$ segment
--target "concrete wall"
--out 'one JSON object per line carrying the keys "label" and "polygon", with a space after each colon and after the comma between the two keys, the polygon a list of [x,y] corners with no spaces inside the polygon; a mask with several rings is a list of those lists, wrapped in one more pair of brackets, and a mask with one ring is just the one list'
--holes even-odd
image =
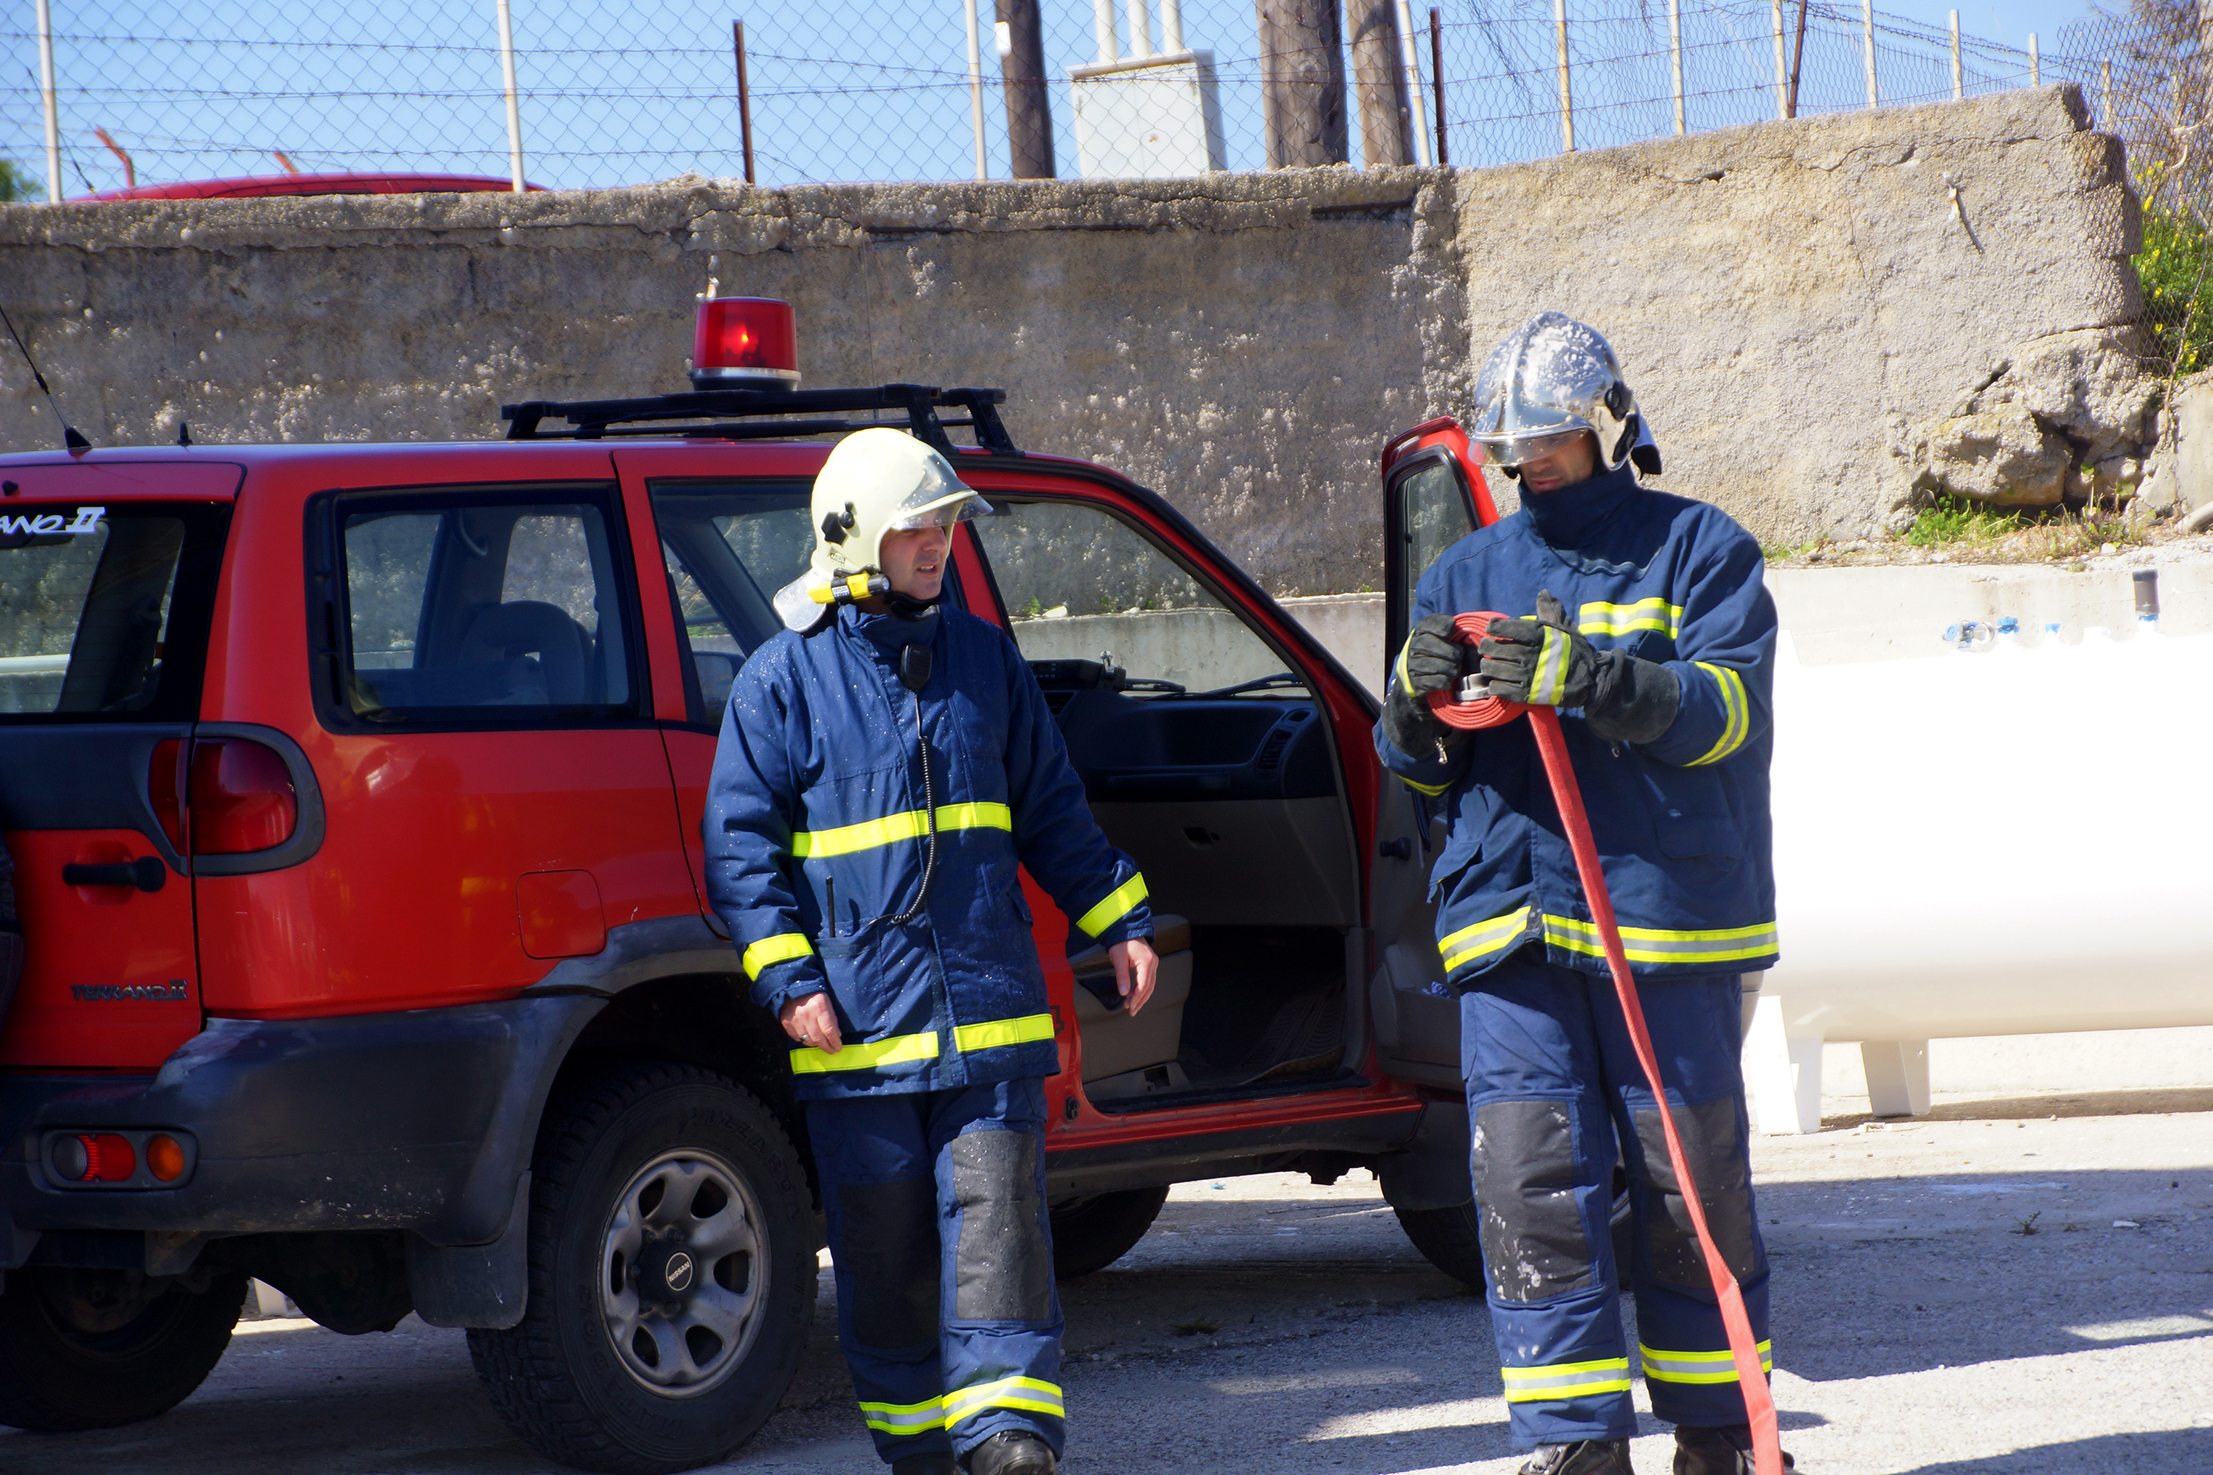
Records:
{"label": "concrete wall", "polygon": [[[905,380],[1006,385],[1009,423],[1022,443],[1108,462],[1159,489],[1278,594],[1322,594],[1380,582],[1379,440],[1428,414],[1464,409],[1475,354],[1543,307],[1569,310],[1610,334],[1657,426],[1671,469],[1662,484],[1722,504],[1770,541],[1871,531],[1919,486],[2015,483],[2040,497],[2081,464],[2135,453],[2151,388],[2133,376],[2135,214],[2113,141],[2086,132],[2078,96],[2050,89],[1732,130],[1483,171],[1326,169],[1168,181],[753,189],[718,181],[610,192],[0,207],[0,290],[75,422],[101,444],[169,441],[182,418],[200,440],[494,436],[500,402],[680,389],[694,294],[708,286],[794,301],[809,385]],[[0,356],[0,446],[52,445],[57,431],[15,358]]]}

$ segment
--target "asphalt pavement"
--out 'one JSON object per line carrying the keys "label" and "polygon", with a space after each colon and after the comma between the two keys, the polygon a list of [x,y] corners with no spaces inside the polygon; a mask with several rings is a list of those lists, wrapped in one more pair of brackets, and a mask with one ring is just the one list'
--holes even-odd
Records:
{"label": "asphalt pavement", "polygon": [[[1786,1444],[1808,1475],[2213,1475],[2213,1089],[1942,1102],[1931,1119],[1881,1123],[1848,1117],[1806,1137],[1756,1139],[1755,1173],[1774,1272],[1775,1388]],[[1419,1259],[1363,1170],[1325,1188],[1286,1175],[1181,1185],[1145,1242],[1112,1269],[1065,1285],[1071,1475],[1268,1471],[1320,1475],[1509,1475],[1516,1467],[1484,1305]],[[553,1468],[505,1432],[480,1394],[462,1336],[408,1319],[392,1334],[341,1337],[294,1318],[247,1320],[207,1385],[164,1418],[122,1430],[60,1437],[0,1431],[0,1470],[40,1475],[106,1470],[184,1475],[273,1467],[298,1475],[533,1475]],[[785,1407],[725,1471],[874,1475],[876,1464],[837,1355],[827,1273],[812,1343]],[[1644,1475],[1670,1470],[1666,1429],[1648,1419],[1634,1456]]]}

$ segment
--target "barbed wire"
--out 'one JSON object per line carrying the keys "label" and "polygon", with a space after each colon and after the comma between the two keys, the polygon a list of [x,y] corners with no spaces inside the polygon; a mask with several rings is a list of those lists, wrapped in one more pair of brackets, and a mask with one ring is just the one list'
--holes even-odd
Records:
{"label": "barbed wire", "polygon": [[[1575,0],[1563,30],[1547,0],[1449,0],[1435,9],[1386,0],[995,0],[846,0],[746,16],[686,0],[613,7],[512,0],[522,153],[532,182],[557,187],[603,187],[694,174],[733,176],[745,170],[732,21],[745,20],[755,176],[762,184],[995,177],[1016,173],[1184,175],[1295,162],[1434,162],[1442,135],[1454,164],[1492,164],[1756,121],[1790,111],[1802,116],[1867,106],[1869,58],[1882,104],[1937,100],[2081,74],[2020,48],[1862,7],[1769,0]],[[489,3],[463,13],[410,0],[368,11],[326,12],[265,0],[112,0],[95,11],[55,0],[55,103],[66,192],[302,168],[507,175],[510,149],[497,27]],[[46,166],[38,36],[18,19],[0,31],[11,87],[0,89],[0,155],[42,187]],[[1000,14],[1035,20],[1034,87],[1009,79],[1024,63]]]}

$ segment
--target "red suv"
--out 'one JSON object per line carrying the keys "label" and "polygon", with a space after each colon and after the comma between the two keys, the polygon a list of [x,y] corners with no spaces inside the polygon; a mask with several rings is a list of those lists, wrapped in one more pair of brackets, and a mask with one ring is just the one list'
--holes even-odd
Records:
{"label": "red suv", "polygon": [[[704,894],[700,824],[722,701],[745,654],[780,627],[769,600],[808,556],[808,487],[835,434],[892,422],[939,447],[998,512],[959,530],[951,597],[1010,632],[1046,689],[1104,832],[1143,866],[1160,919],[1163,985],[1142,1017],[1104,1011],[1076,978],[1104,957],[1065,958],[1066,918],[1026,884],[1061,1049],[1048,1089],[1055,1254],[1066,1276],[1108,1265],[1142,1236],[1173,1182],[1241,1173],[1375,1168],[1415,1242],[1445,1269],[1478,1281],[1454,1006],[1442,993],[1425,892],[1427,816],[1373,757],[1373,697],[1163,498],[1096,464],[1018,451],[1001,424],[998,392],[892,385],[855,391],[723,388],[631,401],[508,406],[506,439],[460,444],[152,447],[0,457],[0,817],[15,870],[29,957],[0,1036],[0,1423],[82,1429],[155,1415],[192,1392],[222,1353],[253,1276],[337,1332],[387,1330],[412,1309],[433,1325],[464,1327],[488,1393],[515,1431],[557,1459],[601,1470],[676,1470],[725,1455],[770,1415],[794,1368],[814,1299],[819,1225],[781,1031],[754,1006]],[[1385,462],[1391,643],[1417,572],[1476,519],[1480,484],[1449,421],[1403,436]],[[651,1269],[675,1244],[702,1268],[681,1291]]]}

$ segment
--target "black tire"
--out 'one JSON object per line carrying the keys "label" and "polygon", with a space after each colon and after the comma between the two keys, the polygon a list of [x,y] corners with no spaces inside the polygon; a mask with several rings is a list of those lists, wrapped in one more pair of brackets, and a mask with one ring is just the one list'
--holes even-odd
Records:
{"label": "black tire", "polygon": [[[812,1317],[816,1284],[815,1231],[808,1183],[787,1133],[756,1098],[724,1076],[691,1066],[654,1063],[626,1067],[550,1110],[534,1156],[526,1311],[514,1329],[470,1329],[467,1339],[478,1374],[497,1413],[518,1436],[552,1460],[586,1470],[659,1475],[721,1460],[752,1436],[775,1410],[796,1369]],[[695,1252],[683,1299],[659,1301],[639,1290],[655,1245]]]}
{"label": "black tire", "polygon": [[[1475,1205],[1471,1203],[1450,1208],[1426,1210],[1393,1209],[1410,1242],[1434,1266],[1476,1294],[1486,1293],[1487,1281]],[[1610,1230],[1619,1289],[1629,1290],[1633,1248],[1633,1224],[1626,1187],[1626,1175],[1617,1170],[1615,1193],[1610,1212]]]}
{"label": "black tire", "polygon": [[1169,1190],[1165,1186],[1101,1194],[1057,1203],[1049,1209],[1055,1275],[1060,1279],[1072,1279],[1100,1271],[1120,1259],[1144,1237],[1166,1201]]}
{"label": "black tire", "polygon": [[215,1275],[197,1292],[180,1281],[152,1281],[133,1271],[31,1267],[8,1271],[0,1302],[0,1424],[42,1432],[67,1432],[113,1427],[148,1419],[165,1412],[197,1390],[224,1353],[241,1310],[247,1284],[242,1274]]}

